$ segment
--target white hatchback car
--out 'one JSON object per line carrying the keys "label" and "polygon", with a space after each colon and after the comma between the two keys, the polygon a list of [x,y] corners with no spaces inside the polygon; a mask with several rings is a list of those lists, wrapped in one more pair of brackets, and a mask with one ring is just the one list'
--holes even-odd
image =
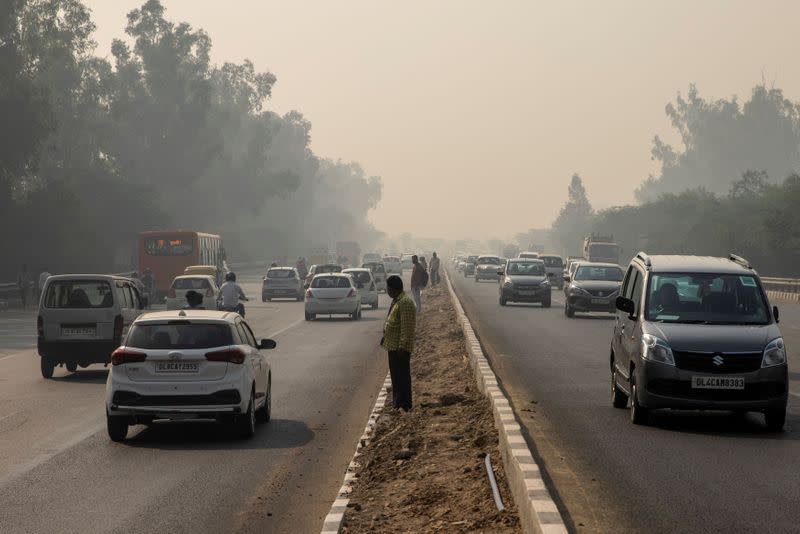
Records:
{"label": "white hatchback car", "polygon": [[315,319],[317,315],[348,315],[354,320],[361,319],[361,301],[354,281],[351,275],[340,273],[327,273],[314,276],[306,293],[305,300],[305,320],[310,321]]}
{"label": "white hatchback car", "polygon": [[143,314],[133,323],[122,345],[113,353],[106,388],[107,433],[113,441],[124,441],[131,424],[149,424],[158,419],[213,419],[234,424],[238,433],[246,439],[254,434],[256,420],[269,421],[271,412],[271,368],[261,350],[276,347],[275,341],[264,339],[258,342],[246,322],[236,313],[206,310],[183,310]]}
{"label": "white hatchback car", "polygon": [[178,310],[187,307],[186,294],[188,291],[193,290],[199,293],[203,296],[203,307],[208,310],[216,310],[220,291],[214,276],[207,275],[184,275],[175,277],[167,295],[166,302],[166,310]]}
{"label": "white hatchback car", "polygon": [[369,268],[353,268],[343,270],[343,274],[350,274],[353,278],[360,297],[361,304],[370,306],[374,309],[377,309],[379,300],[377,286],[375,279],[372,272]]}

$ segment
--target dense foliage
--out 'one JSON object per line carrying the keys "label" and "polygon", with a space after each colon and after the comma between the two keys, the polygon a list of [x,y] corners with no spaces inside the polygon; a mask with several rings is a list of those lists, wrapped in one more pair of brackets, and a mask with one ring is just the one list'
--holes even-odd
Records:
{"label": "dense foliage", "polygon": [[47,266],[54,271],[122,269],[135,266],[135,238],[141,230],[179,227],[223,234],[230,257],[239,260],[301,254],[312,245],[325,246],[342,239],[361,241],[366,247],[380,235],[366,219],[381,197],[381,179],[367,176],[357,164],[321,159],[310,150],[310,123],[297,111],[281,116],[263,108],[277,80],[273,74],[258,72],[252,63],[214,65],[210,60],[211,40],[203,31],[169,21],[159,0],[150,0],[128,14],[125,40],[114,40],[110,62],[93,55],[93,25],[89,10],[78,0],[12,0],[0,6],[0,112],[5,119],[0,128],[0,237],[6,251],[0,275],[7,279],[25,261],[34,270]]}

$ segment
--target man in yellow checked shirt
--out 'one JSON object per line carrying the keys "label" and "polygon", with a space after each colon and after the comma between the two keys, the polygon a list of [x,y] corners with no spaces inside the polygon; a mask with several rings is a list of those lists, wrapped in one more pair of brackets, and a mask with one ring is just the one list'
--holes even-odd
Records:
{"label": "man in yellow checked shirt", "polygon": [[390,276],[387,280],[387,293],[393,299],[384,326],[384,336],[380,344],[388,353],[388,360],[392,386],[393,406],[407,411],[411,409],[412,403],[410,360],[414,341],[416,321],[416,306],[414,302],[403,290],[403,280],[398,276]]}

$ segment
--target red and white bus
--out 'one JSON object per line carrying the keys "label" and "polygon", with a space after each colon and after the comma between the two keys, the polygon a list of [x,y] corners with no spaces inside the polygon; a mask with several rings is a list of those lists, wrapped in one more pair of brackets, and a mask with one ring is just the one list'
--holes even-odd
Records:
{"label": "red and white bus", "polygon": [[156,292],[161,295],[165,294],[171,286],[174,277],[182,275],[186,267],[194,265],[212,265],[222,269],[225,255],[221,237],[217,235],[204,233],[188,230],[143,231],[139,236],[138,252],[139,260],[139,273],[143,273],[148,268],[152,271],[155,281]]}

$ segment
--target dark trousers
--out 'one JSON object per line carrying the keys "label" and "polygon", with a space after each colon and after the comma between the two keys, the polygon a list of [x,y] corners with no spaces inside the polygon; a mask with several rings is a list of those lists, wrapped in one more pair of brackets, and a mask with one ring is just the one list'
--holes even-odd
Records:
{"label": "dark trousers", "polygon": [[410,354],[404,351],[388,351],[388,360],[392,386],[393,406],[407,411],[411,409],[412,403],[411,377],[410,368]]}

